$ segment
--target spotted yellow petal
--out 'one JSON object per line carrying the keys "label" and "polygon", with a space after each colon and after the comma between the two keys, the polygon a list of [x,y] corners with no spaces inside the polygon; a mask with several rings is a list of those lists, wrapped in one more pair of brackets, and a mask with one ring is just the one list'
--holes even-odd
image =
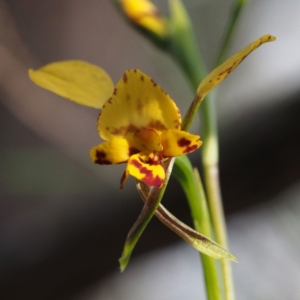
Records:
{"label": "spotted yellow petal", "polygon": [[160,36],[165,36],[167,33],[167,26],[166,22],[155,5],[151,1],[147,0],[121,0],[120,2],[122,6],[124,12],[131,21],[137,25],[142,27]]}
{"label": "spotted yellow petal", "polygon": [[161,187],[163,185],[165,178],[165,171],[160,161],[155,161],[153,158],[153,154],[149,156],[142,153],[136,154],[131,156],[128,161],[127,165],[126,172],[144,183],[149,186]]}
{"label": "spotted yellow petal", "polygon": [[112,81],[108,74],[102,69],[89,63],[77,60],[70,60],[68,61],[55,62],[44,66],[37,70],[29,69],[29,76],[32,81],[39,86],[63,97],[82,105],[100,109],[104,103],[112,94],[114,86]]}
{"label": "spotted yellow petal", "polygon": [[192,152],[199,148],[203,142],[200,140],[200,136],[191,134],[187,132],[183,131],[175,130],[167,130],[162,133],[161,138],[161,143],[163,147],[163,156],[166,157],[173,157],[187,154]]}
{"label": "spotted yellow petal", "polygon": [[108,140],[114,137],[122,137],[126,135],[134,134],[138,130],[143,128],[154,129],[160,132],[167,129],[180,129],[181,117],[178,109],[176,105],[167,93],[149,77],[138,70],[127,70],[117,85],[112,96],[104,105],[98,119],[98,130],[100,135],[104,140]]}
{"label": "spotted yellow petal", "polygon": [[237,53],[228,59],[218,67],[212,71],[209,75],[205,77],[198,87],[197,94],[199,98],[204,98],[207,93],[225,79],[244,59],[253,51],[266,42],[270,42],[276,40],[276,37],[269,34],[266,34],[261,37]]}
{"label": "spotted yellow petal", "polygon": [[117,164],[126,162],[131,155],[139,152],[139,150],[135,149],[131,143],[125,139],[121,138],[115,138],[92,148],[90,152],[90,155],[94,163],[101,164],[99,165]]}

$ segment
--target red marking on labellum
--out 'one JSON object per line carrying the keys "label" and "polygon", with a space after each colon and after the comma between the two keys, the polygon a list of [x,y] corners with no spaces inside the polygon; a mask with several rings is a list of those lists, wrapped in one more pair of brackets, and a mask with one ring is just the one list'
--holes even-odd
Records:
{"label": "red marking on labellum", "polygon": [[153,173],[153,171],[149,170],[140,163],[139,161],[135,160],[131,160],[131,162],[130,163],[138,169],[139,169],[140,173],[146,175],[140,180],[142,181],[149,186],[152,186],[161,187],[164,181],[164,179],[160,178],[157,174],[154,178]]}
{"label": "red marking on labellum", "polygon": [[128,74],[124,73],[123,78],[124,83],[127,83],[128,79],[127,75]]}

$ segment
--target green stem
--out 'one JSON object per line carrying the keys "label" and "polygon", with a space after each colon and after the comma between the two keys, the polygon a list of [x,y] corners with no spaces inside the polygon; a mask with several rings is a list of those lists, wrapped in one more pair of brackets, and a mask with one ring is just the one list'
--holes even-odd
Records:
{"label": "green stem", "polygon": [[[228,247],[225,219],[224,214],[220,189],[218,161],[219,163],[219,148],[218,141],[217,122],[214,105],[214,100],[208,95],[201,106],[202,122],[204,130],[203,135],[204,143],[202,149],[202,156],[204,171],[205,184],[210,211],[212,219],[212,223],[215,234],[216,240],[219,244],[226,248]],[[180,35],[185,38],[183,39],[193,41],[189,43],[182,42],[182,38],[176,41],[174,45],[176,51],[173,50],[173,54],[176,58],[180,65],[187,75],[195,91],[205,75],[201,56],[196,43],[193,31],[191,28]],[[233,32],[236,26],[239,15],[246,1],[238,0],[235,4],[230,22],[226,32],[223,44],[219,55],[216,62],[216,65],[223,61],[233,36]],[[230,262],[222,258],[221,265],[223,279],[225,300],[234,300],[234,286]],[[191,120],[185,124],[187,128],[191,122]],[[184,54],[185,58],[180,57]]]}
{"label": "green stem", "polygon": [[[173,173],[180,183],[188,200],[195,229],[211,239],[212,236],[211,223],[204,190],[199,173],[197,171],[193,172],[192,166],[189,160],[185,155],[177,158],[173,169]],[[219,280],[217,265],[215,259],[212,258],[200,253],[203,266],[204,275],[206,284],[207,294],[209,300],[222,300],[222,293]]]}
{"label": "green stem", "polygon": [[226,31],[226,33],[223,41],[221,50],[216,61],[216,66],[220,65],[224,60],[225,62],[225,58],[228,52],[229,47],[230,47],[235,29],[242,10],[247,2],[244,0],[239,0],[237,1],[236,1],[232,11],[232,15]]}
{"label": "green stem", "polygon": [[[215,114],[214,99],[210,99],[210,101],[204,101],[202,108],[202,119],[204,126],[204,138],[205,142],[202,149],[203,153],[203,161],[204,175],[209,205],[212,218],[212,222],[215,234],[216,240],[219,244],[228,249],[227,233],[224,213],[220,188],[219,173],[219,169],[218,165],[219,159],[219,150],[217,126],[217,120]],[[234,6],[231,19],[227,29],[221,50],[216,61],[216,66],[223,62],[224,59],[232,40],[233,34],[239,17],[245,2],[243,1],[237,1]],[[231,264],[228,260],[222,259],[221,262],[221,268],[223,277],[225,300],[235,300],[234,285]]]}

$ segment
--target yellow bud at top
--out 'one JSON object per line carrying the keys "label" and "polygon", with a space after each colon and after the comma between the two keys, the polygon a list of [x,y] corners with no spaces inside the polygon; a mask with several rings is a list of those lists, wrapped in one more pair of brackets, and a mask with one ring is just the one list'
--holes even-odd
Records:
{"label": "yellow bud at top", "polygon": [[161,37],[165,37],[167,34],[167,28],[165,20],[162,16],[160,12],[157,8],[151,1],[147,0],[120,0],[121,5],[126,16],[135,24]]}

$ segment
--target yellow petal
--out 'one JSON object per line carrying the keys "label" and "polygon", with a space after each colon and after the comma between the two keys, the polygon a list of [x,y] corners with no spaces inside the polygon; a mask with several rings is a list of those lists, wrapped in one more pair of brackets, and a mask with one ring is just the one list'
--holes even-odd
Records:
{"label": "yellow petal", "polygon": [[176,105],[167,93],[149,77],[138,70],[127,70],[117,85],[111,98],[104,105],[98,119],[98,130],[101,137],[105,140],[109,140],[114,137],[122,137],[126,135],[132,135],[138,130],[143,128],[154,129],[159,132],[168,129],[180,129],[181,119],[180,113]]}
{"label": "yellow petal", "polygon": [[156,161],[153,159],[153,155],[149,157],[149,156],[141,154],[135,154],[130,157],[127,164],[126,172],[134,177],[139,180],[145,183],[146,185],[151,186],[161,187],[163,185],[165,178],[165,171],[160,161]]}
{"label": "yellow petal", "polygon": [[183,131],[175,130],[167,130],[162,133],[161,138],[161,143],[163,147],[163,156],[166,157],[173,157],[187,154],[192,152],[199,148],[202,144],[202,141],[200,140],[200,136],[191,134],[187,132]]}
{"label": "yellow petal", "polygon": [[102,69],[89,63],[77,60],[55,62],[47,65],[37,70],[29,69],[29,76],[32,81],[39,86],[70,100],[82,105],[100,109],[106,100],[112,95],[114,86],[112,81],[108,74]]}
{"label": "yellow petal", "polygon": [[120,138],[116,138],[101,144],[92,148],[90,152],[90,155],[94,163],[101,164],[99,165],[117,164],[126,162],[130,156],[141,151],[134,148],[130,142],[125,139]]}
{"label": "yellow petal", "polygon": [[153,33],[163,37],[167,34],[167,29],[166,22],[155,5],[152,4],[151,1],[145,0],[120,0],[124,12],[131,21],[137,25],[142,27],[148,30]]}
{"label": "yellow petal", "polygon": [[218,67],[212,71],[209,75],[205,77],[198,87],[197,94],[199,97],[204,98],[207,93],[225,79],[244,59],[253,51],[266,42],[270,42],[276,40],[276,37],[269,34],[266,34],[261,37],[237,53],[228,59]]}

